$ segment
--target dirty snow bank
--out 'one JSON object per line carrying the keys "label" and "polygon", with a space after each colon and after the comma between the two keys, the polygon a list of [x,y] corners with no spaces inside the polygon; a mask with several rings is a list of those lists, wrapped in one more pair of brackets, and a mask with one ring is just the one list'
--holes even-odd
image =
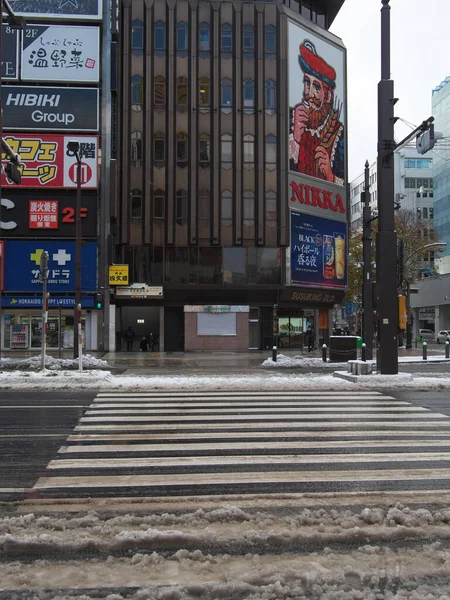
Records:
{"label": "dirty snow bank", "polygon": [[[42,361],[41,354],[26,358],[17,358],[5,357],[0,359],[0,369],[5,370],[36,371],[41,369]],[[69,359],[57,358],[45,355],[45,369],[52,370],[79,369],[79,359]],[[84,369],[110,369],[109,364],[105,361],[88,354],[82,354],[82,364]]]}

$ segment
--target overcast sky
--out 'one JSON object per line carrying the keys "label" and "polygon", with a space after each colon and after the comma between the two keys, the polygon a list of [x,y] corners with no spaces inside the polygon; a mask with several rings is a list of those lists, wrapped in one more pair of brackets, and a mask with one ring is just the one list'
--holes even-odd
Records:
{"label": "overcast sky", "polygon": [[[450,74],[450,44],[449,40],[450,0],[391,0],[391,77],[394,81],[395,96],[400,99],[395,108],[395,115],[417,126],[431,115],[431,91]],[[348,116],[349,180],[351,181],[363,171],[365,159],[372,163],[376,158],[377,132],[377,85],[381,77],[380,54],[380,20],[381,0],[346,0],[330,30],[342,39],[348,51]],[[404,138],[411,129],[398,120],[395,131],[397,141]]]}

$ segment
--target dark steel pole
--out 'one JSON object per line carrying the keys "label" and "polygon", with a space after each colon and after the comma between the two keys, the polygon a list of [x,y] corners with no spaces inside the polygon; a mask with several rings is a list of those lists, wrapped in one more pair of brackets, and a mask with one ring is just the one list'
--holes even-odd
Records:
{"label": "dark steel pole", "polygon": [[76,203],[75,226],[76,247],[75,260],[76,267],[75,274],[75,294],[74,317],[74,357],[75,359],[79,357],[79,343],[77,327],[78,321],[78,305],[81,304],[81,159],[79,155],[79,150],[75,153],[77,161],[77,188]]}
{"label": "dark steel pole", "polygon": [[366,356],[369,361],[373,358],[373,340],[374,334],[373,311],[374,306],[373,301],[373,294],[372,271],[371,265],[372,259],[372,243],[371,214],[369,184],[369,162],[366,160],[364,173],[363,210],[363,283],[362,287],[363,311],[362,336],[366,346]]}
{"label": "dark steel pole", "polygon": [[397,287],[397,237],[394,226],[394,157],[393,152],[395,148],[394,131],[394,82],[390,78],[390,11],[389,0],[382,0],[381,19],[381,80],[378,86],[378,207],[379,214],[378,219],[379,229],[377,237],[377,313],[379,348],[377,354],[377,367],[380,374],[398,374],[398,347],[397,336],[398,330]]}

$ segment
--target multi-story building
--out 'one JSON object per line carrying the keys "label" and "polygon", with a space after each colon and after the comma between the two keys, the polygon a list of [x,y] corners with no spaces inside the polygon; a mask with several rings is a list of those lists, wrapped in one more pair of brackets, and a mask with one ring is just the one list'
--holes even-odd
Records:
{"label": "multi-story building", "polygon": [[115,322],[118,345],[125,329],[131,326],[138,337],[151,334],[158,339],[160,351],[266,348],[273,344],[274,314],[278,320],[281,344],[291,347],[301,343],[301,334],[310,323],[323,340],[329,335],[331,307],[342,298],[346,283],[346,159],[345,50],[340,39],[327,31],[344,0],[288,0],[284,2],[209,2],[122,0],[120,11],[117,110],[119,128],[112,147],[117,149],[117,193],[111,208],[116,263],[129,265],[131,286],[116,289]]}

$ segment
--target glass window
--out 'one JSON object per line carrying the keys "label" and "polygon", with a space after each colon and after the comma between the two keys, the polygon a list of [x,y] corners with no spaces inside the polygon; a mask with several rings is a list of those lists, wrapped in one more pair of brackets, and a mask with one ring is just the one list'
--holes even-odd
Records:
{"label": "glass window", "polygon": [[429,218],[432,219],[434,218],[434,209],[435,208],[431,207],[429,209]]}
{"label": "glass window", "polygon": [[222,191],[221,200],[221,220],[222,226],[226,227],[230,227],[232,224],[233,215],[232,196],[232,192],[228,190]]}
{"label": "glass window", "polygon": [[199,216],[200,226],[205,226],[209,225],[210,219],[210,194],[209,190],[200,190],[199,199]]}
{"label": "glass window", "polygon": [[254,50],[254,27],[251,25],[245,25],[243,31],[243,48],[244,58],[253,58]]}
{"label": "glass window", "polygon": [[232,48],[232,27],[228,24],[224,24],[221,28],[221,50],[223,58],[231,58]]}
{"label": "glass window", "polygon": [[166,46],[166,27],[164,21],[159,20],[154,23],[154,48],[156,56],[160,56],[165,54]]}
{"label": "glass window", "polygon": [[266,170],[275,170],[276,166],[277,156],[277,150],[276,137],[273,135],[267,135],[265,139],[265,152]]}
{"label": "glass window", "polygon": [[210,140],[208,134],[200,134],[199,145],[199,160],[200,166],[205,167],[209,166],[210,160]]}
{"label": "glass window", "polygon": [[279,248],[257,248],[257,265],[258,269],[257,276],[257,280],[259,284],[281,284],[281,264],[280,260],[281,252]]}
{"label": "glass window", "polygon": [[139,56],[143,54],[144,40],[144,23],[140,20],[133,20],[132,23],[132,54]]}
{"label": "glass window", "polygon": [[246,249],[236,247],[234,248],[226,247],[222,249],[223,255],[223,280],[224,284],[245,284],[247,279],[246,276]]}
{"label": "glass window", "polygon": [[276,227],[277,217],[276,193],[273,191],[267,191],[265,198],[265,219],[267,227]]}
{"label": "glass window", "polygon": [[166,87],[165,78],[161,76],[157,76],[154,80],[154,102],[155,106],[165,106]]}
{"label": "glass window", "polygon": [[133,189],[131,192],[131,220],[138,220],[138,221],[142,219],[142,194],[141,190],[137,189]]}
{"label": "glass window", "polygon": [[143,80],[142,76],[138,75],[133,75],[131,81],[131,98],[132,110],[138,112],[142,110],[143,100]]}
{"label": "glass window", "polygon": [[131,134],[131,162],[133,166],[137,167],[141,167],[142,157],[142,152],[143,148],[142,143],[142,133],[137,131],[136,131]]}
{"label": "glass window", "polygon": [[268,114],[274,114],[276,107],[276,86],[275,81],[271,80],[267,80],[265,83],[265,109]]}
{"label": "glass window", "polygon": [[231,108],[232,104],[232,91],[233,93],[232,83],[231,79],[223,78],[221,84],[221,102],[222,108]]}
{"label": "glass window", "polygon": [[155,134],[154,141],[154,161],[157,166],[163,166],[165,162],[165,134],[159,132]]}
{"label": "glass window", "polygon": [[210,82],[209,78],[200,78],[199,85],[199,102],[200,106],[209,106],[210,100]]}
{"label": "glass window", "polygon": [[426,207],[424,207],[422,212],[423,216],[424,219],[428,219],[428,208]]}
{"label": "glass window", "polygon": [[185,22],[178,22],[177,25],[177,35],[176,39],[177,47],[177,54],[181,56],[187,55],[188,45],[188,24]]}
{"label": "glass window", "polygon": [[254,192],[250,191],[244,191],[244,202],[243,206],[244,220],[244,226],[250,227],[254,227],[255,209],[255,201]]}
{"label": "glass window", "polygon": [[243,99],[244,109],[253,109],[255,100],[255,90],[254,81],[251,79],[245,79],[243,87]]}
{"label": "glass window", "polygon": [[184,133],[177,134],[176,149],[176,154],[177,166],[182,168],[187,166],[188,160],[188,142],[187,135]]}
{"label": "glass window", "polygon": [[165,194],[164,190],[157,189],[154,193],[153,215],[155,219],[164,219],[165,215]]}
{"label": "glass window", "polygon": [[248,169],[254,168],[255,157],[254,152],[254,136],[249,134],[244,136],[243,147],[244,167]]}
{"label": "glass window", "polygon": [[232,164],[233,157],[232,136],[229,134],[223,134],[221,137],[221,154],[222,168],[227,169],[232,169]]}
{"label": "glass window", "polygon": [[182,189],[177,191],[176,208],[176,218],[177,224],[185,224],[187,221],[187,192]]}
{"label": "glass window", "polygon": [[188,97],[188,85],[186,77],[179,77],[177,80],[177,106],[186,106]]}
{"label": "glass window", "polygon": [[275,59],[276,55],[276,31],[275,26],[271,25],[265,27],[265,59]]}
{"label": "glass window", "polygon": [[201,22],[199,29],[199,49],[200,53],[208,53],[210,50],[210,25],[205,22]]}

